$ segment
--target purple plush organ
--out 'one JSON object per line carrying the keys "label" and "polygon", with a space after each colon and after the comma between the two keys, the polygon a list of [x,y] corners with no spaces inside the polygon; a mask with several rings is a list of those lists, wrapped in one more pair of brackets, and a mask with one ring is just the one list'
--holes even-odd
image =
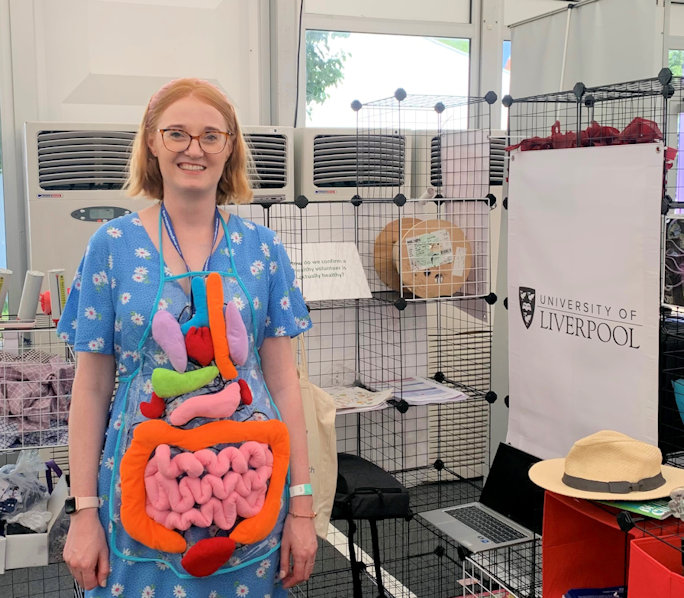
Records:
{"label": "purple plush organ", "polygon": [[238,365],[243,365],[246,363],[248,354],[248,341],[246,328],[243,321],[238,308],[232,301],[229,301],[225,308],[226,331],[228,340],[230,355],[234,363]]}
{"label": "purple plush organ", "polygon": [[163,310],[158,312],[153,316],[152,327],[152,336],[157,343],[166,353],[169,358],[171,364],[176,371],[180,373],[186,372],[187,364],[187,352],[185,344],[184,337],[179,324],[172,314]]}

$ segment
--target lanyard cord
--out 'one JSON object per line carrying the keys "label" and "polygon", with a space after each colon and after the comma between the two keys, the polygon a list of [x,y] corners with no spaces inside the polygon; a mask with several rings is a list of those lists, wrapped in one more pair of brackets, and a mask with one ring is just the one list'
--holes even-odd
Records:
{"label": "lanyard cord", "polygon": [[[161,217],[171,242],[185,265],[187,272],[191,271],[184,257],[177,238],[175,232],[172,221],[162,201],[161,206]],[[213,239],[209,254],[204,264],[203,271],[207,271],[212,254],[218,235],[220,223],[220,217],[218,208],[215,208],[215,221]]]}

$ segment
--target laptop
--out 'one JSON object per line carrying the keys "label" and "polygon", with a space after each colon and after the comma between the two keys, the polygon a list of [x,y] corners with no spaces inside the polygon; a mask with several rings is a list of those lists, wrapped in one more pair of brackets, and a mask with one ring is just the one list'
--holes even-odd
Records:
{"label": "laptop", "polygon": [[543,513],[544,490],[533,483],[528,476],[529,468],[540,459],[502,442],[498,448],[488,476],[483,487],[479,501],[420,513],[418,515],[469,550],[474,553],[528,541],[541,534]]}

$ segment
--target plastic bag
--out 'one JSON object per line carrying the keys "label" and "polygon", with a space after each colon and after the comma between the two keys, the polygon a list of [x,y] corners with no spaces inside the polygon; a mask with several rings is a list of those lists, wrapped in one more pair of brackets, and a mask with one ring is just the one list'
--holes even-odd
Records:
{"label": "plastic bag", "polygon": [[14,515],[32,510],[44,511],[49,497],[47,486],[39,478],[45,473],[45,465],[36,449],[22,451],[17,460],[16,464],[8,464],[0,468],[0,518],[5,519]]}

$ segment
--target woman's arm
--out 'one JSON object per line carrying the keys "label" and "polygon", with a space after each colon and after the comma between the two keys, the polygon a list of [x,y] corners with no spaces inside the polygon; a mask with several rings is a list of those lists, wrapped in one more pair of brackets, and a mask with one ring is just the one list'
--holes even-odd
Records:
{"label": "woman's arm", "polygon": [[[292,485],[305,484],[310,482],[306,430],[299,383],[289,337],[266,337],[260,350],[265,382],[288,429],[290,437],[290,481]],[[307,517],[313,513],[313,500],[311,496],[299,496],[290,499],[289,512],[303,517],[287,516],[284,528],[281,551],[281,576],[283,580],[283,587],[288,588],[308,579],[313,569],[317,547],[317,542],[313,519]],[[290,556],[294,566],[290,568]]]}
{"label": "woman's arm", "polygon": [[[81,497],[98,496],[97,478],[108,413],[114,385],[114,356],[82,352],[77,355],[76,373],[73,385],[69,417],[69,443],[70,487],[71,495]],[[64,558],[77,582],[88,591],[100,584],[105,587],[109,569],[108,550],[103,529],[98,518],[97,509],[85,509],[72,515],[66,544],[64,550]]]}

